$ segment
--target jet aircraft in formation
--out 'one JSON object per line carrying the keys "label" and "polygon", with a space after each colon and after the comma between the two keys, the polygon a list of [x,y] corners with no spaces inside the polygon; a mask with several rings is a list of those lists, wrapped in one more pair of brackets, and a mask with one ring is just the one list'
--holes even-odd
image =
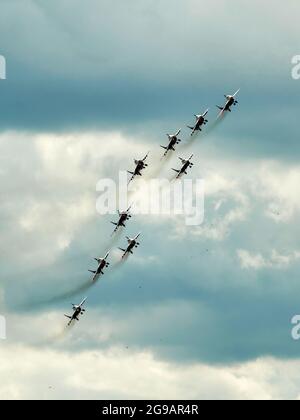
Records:
{"label": "jet aircraft in formation", "polygon": [[181,131],[181,128],[177,133],[172,135],[168,134],[167,135],[169,140],[169,144],[166,146],[159,146],[164,149],[165,149],[164,157],[165,156],[166,156],[169,151],[175,151],[175,146],[181,142],[181,141],[178,137]]}
{"label": "jet aircraft in formation", "polygon": [[182,163],[182,165],[181,169],[177,170],[177,169],[172,168],[177,174],[176,178],[179,178],[181,175],[186,174],[187,174],[187,169],[190,168],[194,165],[191,161],[192,157],[193,159],[193,154],[186,160],[184,159],[179,157]]}
{"label": "jet aircraft in formation", "polygon": [[145,162],[148,157],[149,153],[149,151],[146,156],[142,159],[139,160],[135,159],[134,162],[136,166],[134,171],[128,171],[128,173],[132,175],[131,180],[130,178],[129,183],[137,176],[142,176],[142,171],[149,165],[146,163]]}
{"label": "jet aircraft in formation", "polygon": [[118,211],[119,219],[117,222],[111,222],[112,224],[116,226],[113,232],[114,233],[121,227],[126,227],[125,222],[133,216],[130,214],[131,206],[129,206],[129,208],[125,211],[122,212]]}
{"label": "jet aircraft in formation", "polygon": [[191,137],[197,131],[202,131],[202,126],[207,124],[208,122],[207,118],[206,120],[206,116],[208,113],[209,109],[207,109],[203,114],[195,115],[196,121],[195,125],[193,127],[191,126],[186,126],[192,130]]}
{"label": "jet aircraft in formation", "polygon": [[119,248],[122,252],[123,251],[122,259],[129,254],[133,254],[133,249],[138,247],[140,244],[138,241],[138,239],[141,233],[140,233],[133,238],[126,237],[128,244],[127,249]]}
{"label": "jet aircraft in formation", "polygon": [[[129,183],[137,176],[142,176],[142,171],[149,165],[146,163],[149,153],[149,151],[144,158],[139,160],[133,160],[136,166],[134,171],[128,171],[128,173],[132,175]],[[99,276],[104,274],[104,269],[111,264],[106,261],[109,255],[109,251],[104,258],[95,258],[98,264],[97,270],[88,270],[95,275],[93,277],[93,282],[95,282]],[[226,102],[224,106],[216,106],[221,110],[219,116],[227,111],[231,112],[231,107],[238,104],[236,97],[240,90],[240,89],[232,95],[224,95],[226,99]],[[128,244],[126,249],[118,248],[123,252],[122,259],[126,257],[129,254],[133,254],[133,249],[139,246],[138,238],[140,237],[141,233],[139,233],[133,238],[126,237]],[[79,305],[72,304],[73,311],[74,311],[72,315],[64,315],[69,319],[68,326],[75,320],[79,321],[79,316],[85,312],[83,306],[87,299],[86,297]],[[167,134],[169,141],[168,146],[161,146],[165,151],[164,156],[166,156],[169,151],[175,151],[175,146],[181,142],[181,141],[178,137],[181,131],[179,130],[173,135]],[[121,227],[125,227],[125,223],[132,217],[130,213],[131,205],[127,210],[122,212],[118,211],[119,219],[117,222],[110,222],[115,225],[114,233]],[[192,131],[191,136],[197,131],[202,131],[202,126],[207,124],[208,120],[205,118],[209,110],[207,109],[203,114],[195,115],[196,118],[196,122],[194,126],[188,126]],[[179,170],[172,168],[177,174],[176,179],[182,175],[187,173],[187,169],[192,168],[193,164],[191,161],[193,154],[188,159],[178,158],[182,161],[182,166]]]}
{"label": "jet aircraft in formation", "polygon": [[232,95],[224,95],[226,99],[226,102],[224,106],[217,106],[221,111],[219,115],[219,116],[223,114],[223,113],[227,111],[231,112],[231,108],[232,106],[236,106],[238,103],[238,101],[236,99],[236,95],[239,93],[240,89],[239,89]]}
{"label": "jet aircraft in formation", "polygon": [[104,274],[103,270],[111,264],[107,262],[108,255],[109,257],[109,251],[105,256],[104,258],[93,258],[98,262],[98,266],[96,270],[87,270],[95,275],[93,277],[93,282],[96,281],[99,276]]}
{"label": "jet aircraft in formation", "polygon": [[69,318],[71,320],[68,322],[68,326],[71,325],[71,324],[74,320],[79,321],[79,316],[84,314],[85,310],[83,307],[84,303],[86,302],[87,298],[86,298],[78,305],[72,304],[73,311],[74,311],[72,315],[66,315],[65,313],[65,317]]}

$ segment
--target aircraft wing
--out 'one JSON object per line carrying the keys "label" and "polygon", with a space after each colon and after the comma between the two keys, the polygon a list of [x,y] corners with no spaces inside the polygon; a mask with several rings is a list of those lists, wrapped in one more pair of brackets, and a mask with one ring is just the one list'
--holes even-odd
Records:
{"label": "aircraft wing", "polygon": [[234,97],[239,93],[240,89],[240,87],[235,93],[233,96]]}
{"label": "aircraft wing", "polygon": [[79,305],[80,307],[83,306],[87,299],[87,297],[83,299],[83,300]]}

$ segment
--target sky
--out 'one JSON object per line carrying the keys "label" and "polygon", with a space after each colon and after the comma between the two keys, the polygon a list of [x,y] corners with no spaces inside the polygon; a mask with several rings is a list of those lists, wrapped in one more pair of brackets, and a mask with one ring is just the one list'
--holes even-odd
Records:
{"label": "sky", "polygon": [[[0,399],[127,399],[144,398],[189,399],[300,399],[300,342],[292,339],[292,317],[300,312],[300,244],[299,240],[300,184],[298,109],[300,81],[292,78],[292,58],[299,53],[299,1],[273,1],[271,5],[254,0],[173,1],[169,0],[88,0],[84,3],[78,0],[1,0],[0,31],[0,54],[6,58],[6,80],[0,80],[0,169],[1,191],[0,222],[0,314],[7,319],[7,340],[0,340]],[[205,180],[205,216],[202,226],[186,226],[183,217],[133,216],[125,230],[112,241],[112,215],[101,216],[96,212],[97,182],[104,178],[116,179],[119,170],[131,169],[134,158],[141,158],[150,150],[149,164],[154,165],[168,134],[182,128],[182,139],[186,142],[190,133],[186,127],[209,106],[208,127],[181,154],[195,153],[190,177]],[[102,256],[108,248],[112,248],[111,261],[121,258],[117,246],[124,247],[126,234],[132,236],[141,231],[141,245],[126,262],[110,268],[93,288],[84,289],[96,257]],[[233,94],[239,87],[238,106],[217,125],[213,123],[226,94]],[[76,326],[67,331],[65,314],[87,295],[87,311]],[[165,169],[166,173],[179,162],[175,153]]]}

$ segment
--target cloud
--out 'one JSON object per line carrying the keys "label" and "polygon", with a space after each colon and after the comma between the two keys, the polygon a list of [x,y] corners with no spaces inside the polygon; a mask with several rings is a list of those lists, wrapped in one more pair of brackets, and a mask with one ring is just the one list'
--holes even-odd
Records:
{"label": "cloud", "polygon": [[[14,259],[17,252],[20,259],[27,260],[32,264],[45,265],[52,263],[70,246],[76,233],[84,225],[100,217],[96,212],[96,183],[102,177],[110,176],[117,179],[119,168],[126,168],[135,156],[137,147],[130,140],[118,133],[92,133],[84,135],[72,134],[65,135],[45,134],[31,135],[24,133],[11,132],[0,135],[0,144],[2,155],[1,178],[6,180],[3,189],[4,203],[1,210],[3,220],[7,220],[7,226],[3,226],[0,241],[0,247],[8,260]],[[22,247],[22,252],[17,251],[17,247]],[[7,160],[8,155],[15,157]],[[109,147],[102,146],[109,143]]]}
{"label": "cloud", "polygon": [[194,177],[202,177],[205,182],[205,216],[203,225],[190,232],[178,219],[177,235],[181,236],[186,234],[200,236],[210,239],[222,241],[238,224],[249,223],[251,219],[259,223],[258,218],[263,217],[278,225],[293,223],[300,212],[300,205],[299,198],[296,192],[300,181],[300,167],[296,164],[288,164],[278,161],[266,159],[252,160],[240,162],[236,160],[223,160],[219,157],[209,156],[202,159],[198,164],[192,175]]}
{"label": "cloud", "polygon": [[270,202],[265,210],[267,216],[278,222],[287,222],[294,218],[300,211],[300,200],[299,196],[296,192],[300,181],[300,167],[298,164],[287,166],[279,162],[269,161],[270,162],[265,162],[260,165],[258,177],[253,187],[254,187],[259,195]]}
{"label": "cloud", "polygon": [[257,269],[262,268],[267,266],[265,259],[259,254],[255,255],[251,255],[248,251],[242,250],[238,250],[237,252],[242,268],[253,268]]}
{"label": "cloud", "polygon": [[281,269],[286,268],[292,263],[300,259],[300,251],[295,251],[288,255],[284,255],[280,254],[276,250],[272,250],[270,257],[268,258],[263,257],[261,254],[252,254],[248,251],[239,249],[237,253],[242,268],[249,269],[253,268],[253,269],[257,270],[265,268],[270,268]]}
{"label": "cloud", "polygon": [[[190,399],[295,399],[299,398],[299,361],[286,361],[269,358],[259,359],[250,363],[216,367],[204,364],[180,365],[157,360],[151,353],[146,351],[140,352],[130,349],[114,347],[106,351],[84,351],[73,355],[63,351],[49,350],[40,351],[26,346],[17,347],[8,345],[0,347],[0,357],[7,362],[2,363],[0,369],[1,376],[0,399]],[[10,356],[14,353],[14,365],[10,364]]]}
{"label": "cloud", "polygon": [[292,254],[286,255],[279,254],[278,251],[273,249],[269,258],[265,258],[260,254],[251,254],[250,252],[243,249],[238,249],[237,254],[242,268],[259,270],[263,268],[275,268],[279,269],[288,267],[292,263],[300,259],[300,251],[294,251]]}

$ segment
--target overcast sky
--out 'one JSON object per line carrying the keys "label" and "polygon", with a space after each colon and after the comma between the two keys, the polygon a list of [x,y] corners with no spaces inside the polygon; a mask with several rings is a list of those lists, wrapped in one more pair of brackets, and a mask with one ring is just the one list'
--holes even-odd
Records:
{"label": "overcast sky", "polygon": [[[7,341],[0,340],[0,398],[299,398],[300,343],[291,339],[291,318],[300,312],[300,230],[298,221],[300,212],[300,178],[298,125],[300,81],[291,79],[292,57],[299,54],[299,1],[273,2],[226,0],[199,1],[143,0],[88,0],[84,2],[77,0],[1,0],[0,52],[7,60],[7,80],[0,80],[0,168],[1,190],[0,223],[0,312],[7,318]],[[205,178],[205,223],[196,227],[186,226],[182,217],[133,217],[128,224],[126,234],[132,236],[142,230],[141,245],[125,264],[109,271],[92,289],[83,290],[89,278],[88,270],[95,266],[93,259],[112,247],[112,262],[121,255],[114,249],[125,244],[125,233],[112,242],[110,218],[96,213],[96,182],[103,177],[116,178],[118,171],[128,169],[150,149],[152,162],[168,133],[183,128],[182,138],[187,140],[189,132],[184,127],[194,121],[194,114],[209,108],[208,120],[214,121],[225,94],[233,94],[240,87],[239,106],[207,135],[198,137],[186,153],[194,152],[193,178]],[[71,302],[77,303],[88,294],[87,311],[75,328],[63,333]],[[175,156],[166,171],[178,164]]]}

